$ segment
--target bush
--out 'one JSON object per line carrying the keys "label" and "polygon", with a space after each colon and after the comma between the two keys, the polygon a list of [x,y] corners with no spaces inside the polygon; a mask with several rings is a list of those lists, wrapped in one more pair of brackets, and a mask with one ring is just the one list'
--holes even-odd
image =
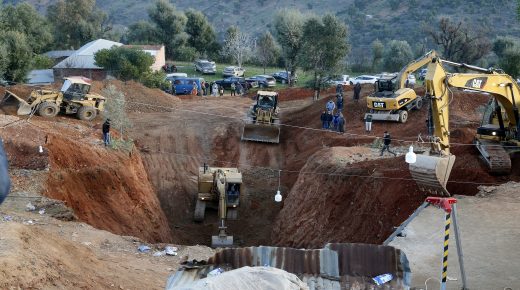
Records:
{"label": "bush", "polygon": [[139,80],[143,74],[150,72],[150,68],[154,61],[154,57],[142,50],[133,48],[119,47],[114,47],[110,49],[103,49],[97,52],[94,56],[96,64],[97,65],[109,71],[118,78],[125,81],[130,80]]}
{"label": "bush", "polygon": [[32,61],[32,68],[35,69],[47,69],[51,68],[54,64],[54,61],[50,58],[44,55],[35,55]]}
{"label": "bush", "polygon": [[140,81],[142,84],[150,88],[158,88],[163,90],[167,90],[170,89],[171,84],[165,79],[167,75],[159,71],[155,71],[157,72],[147,72],[143,74],[142,75]]}

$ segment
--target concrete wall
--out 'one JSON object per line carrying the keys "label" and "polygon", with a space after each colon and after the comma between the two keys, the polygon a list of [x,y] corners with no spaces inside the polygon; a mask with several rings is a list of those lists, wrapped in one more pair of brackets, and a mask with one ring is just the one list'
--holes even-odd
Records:
{"label": "concrete wall", "polygon": [[158,50],[156,55],[155,58],[155,63],[151,66],[152,71],[159,71],[164,66],[166,62],[165,55],[165,46],[161,46],[160,50]]}

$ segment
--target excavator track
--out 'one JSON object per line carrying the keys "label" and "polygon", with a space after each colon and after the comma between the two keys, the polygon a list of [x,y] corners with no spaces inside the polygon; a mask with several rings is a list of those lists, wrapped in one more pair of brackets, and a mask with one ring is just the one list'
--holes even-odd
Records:
{"label": "excavator track", "polygon": [[199,199],[197,199],[194,215],[194,221],[198,222],[202,222],[204,219],[205,214],[206,202]]}
{"label": "excavator track", "polygon": [[509,174],[511,170],[511,160],[509,155],[507,151],[497,142],[482,140],[477,140],[475,141],[477,148],[480,152],[487,165],[490,170],[490,173],[497,174]]}

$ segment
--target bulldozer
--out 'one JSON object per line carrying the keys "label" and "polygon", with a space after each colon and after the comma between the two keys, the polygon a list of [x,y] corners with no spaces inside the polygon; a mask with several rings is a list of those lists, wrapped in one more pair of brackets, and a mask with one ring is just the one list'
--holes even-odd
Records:
{"label": "bulldozer", "polygon": [[199,168],[198,181],[198,191],[196,204],[194,214],[194,221],[199,222],[204,221],[205,217],[206,208],[216,208],[218,212],[219,226],[217,235],[212,236],[211,241],[212,248],[223,247],[229,247],[233,245],[233,236],[227,235],[226,228],[226,220],[236,220],[238,217],[238,207],[240,204],[240,195],[242,192],[242,173],[236,168],[209,167],[205,163],[204,166]]}
{"label": "bulldozer", "polygon": [[[518,109],[520,105],[520,88],[514,79],[500,70],[482,68],[470,65],[443,60],[439,58],[433,58],[428,65],[428,70],[425,78],[426,88],[426,96],[431,102],[429,114],[429,119],[433,124],[430,141],[431,149],[427,152],[416,156],[416,161],[410,164],[409,168],[413,178],[421,189],[436,195],[446,196],[450,195],[446,187],[455,159],[454,155],[450,153],[449,106],[453,96],[451,92],[455,89],[484,93],[491,96],[483,117],[480,127],[476,131],[474,142],[492,174],[508,174],[511,169],[511,163],[510,154],[520,152],[520,119]],[[472,73],[448,73],[447,66],[472,71]]]}
{"label": "bulldozer", "polygon": [[260,142],[274,143],[278,144],[280,136],[279,117],[278,93],[269,91],[257,91],[256,101],[250,108],[247,114],[248,119],[248,123],[244,126],[241,140],[255,141]]}
{"label": "bulldozer", "polygon": [[81,120],[89,121],[94,119],[100,111],[104,109],[105,98],[96,94],[89,93],[91,86],[91,80],[83,77],[69,77],[64,80],[63,85],[59,91],[53,90],[33,90],[27,99],[23,99],[12,92],[7,90],[0,104],[1,109],[7,109],[15,106],[17,115],[29,115],[36,112],[39,116],[50,118],[54,117],[60,112],[67,114],[76,114],[77,118]]}
{"label": "bulldozer", "polygon": [[378,79],[375,84],[375,92],[371,95],[367,97],[367,104],[368,110],[364,117],[370,114],[373,120],[386,121],[396,121],[404,124],[408,118],[408,113],[413,110],[421,110],[423,103],[423,98],[417,95],[413,89],[407,87],[406,83],[409,75],[429,63],[433,58],[437,57],[436,51],[430,51],[420,58],[411,62],[402,69],[397,76]]}

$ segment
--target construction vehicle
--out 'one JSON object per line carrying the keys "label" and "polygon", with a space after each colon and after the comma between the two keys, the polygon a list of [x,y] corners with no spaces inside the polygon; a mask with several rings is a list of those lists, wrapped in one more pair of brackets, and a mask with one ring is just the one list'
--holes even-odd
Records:
{"label": "construction vehicle", "polygon": [[89,93],[91,86],[91,80],[83,77],[67,77],[60,90],[45,90],[41,89],[32,91],[26,100],[16,95],[12,92],[7,90],[0,104],[3,109],[14,105],[17,108],[16,115],[29,115],[36,112],[40,116],[49,118],[54,117],[61,111],[65,114],[76,114],[78,119],[88,121],[92,120],[97,116],[98,112],[104,109],[105,98],[96,94]]}
{"label": "construction vehicle", "polygon": [[275,143],[279,143],[280,132],[279,121],[278,93],[269,91],[257,91],[256,101],[250,108],[247,114],[248,119],[248,123],[244,126],[241,140],[245,140],[261,142]]}
{"label": "construction vehicle", "polygon": [[212,236],[211,246],[215,248],[219,247],[233,246],[233,237],[226,234],[226,220],[236,220],[238,216],[238,207],[240,204],[240,195],[242,192],[241,183],[242,185],[242,173],[236,168],[230,168],[210,167],[205,164],[199,168],[198,183],[198,192],[194,216],[195,222],[200,222],[204,221],[206,208],[216,208],[218,212],[219,224],[219,230],[218,235]]}
{"label": "construction vehicle", "polygon": [[[426,77],[426,96],[431,101],[429,120],[434,124],[431,140],[431,149],[429,153],[417,155],[415,163],[410,164],[411,174],[421,189],[442,195],[449,196],[446,186],[455,158],[450,152],[449,133],[449,105],[453,96],[452,92],[454,88],[486,93],[493,97],[488,104],[480,126],[477,130],[475,138],[475,144],[491,172],[495,174],[508,174],[511,169],[510,153],[520,152],[520,125],[518,109],[520,105],[520,88],[512,77],[499,70],[489,69],[434,58],[428,66]],[[448,73],[444,66],[449,66],[473,71],[477,73]]]}
{"label": "construction vehicle", "polygon": [[376,81],[375,86],[375,92],[371,95],[367,97],[367,102],[368,112],[364,115],[372,114],[372,120],[406,122],[408,118],[408,113],[412,110],[420,110],[423,104],[423,98],[417,95],[414,90],[406,86],[408,78],[413,72],[430,63],[433,58],[437,57],[436,51],[431,51],[420,58],[411,62],[401,70],[397,76],[391,77],[383,77]]}

